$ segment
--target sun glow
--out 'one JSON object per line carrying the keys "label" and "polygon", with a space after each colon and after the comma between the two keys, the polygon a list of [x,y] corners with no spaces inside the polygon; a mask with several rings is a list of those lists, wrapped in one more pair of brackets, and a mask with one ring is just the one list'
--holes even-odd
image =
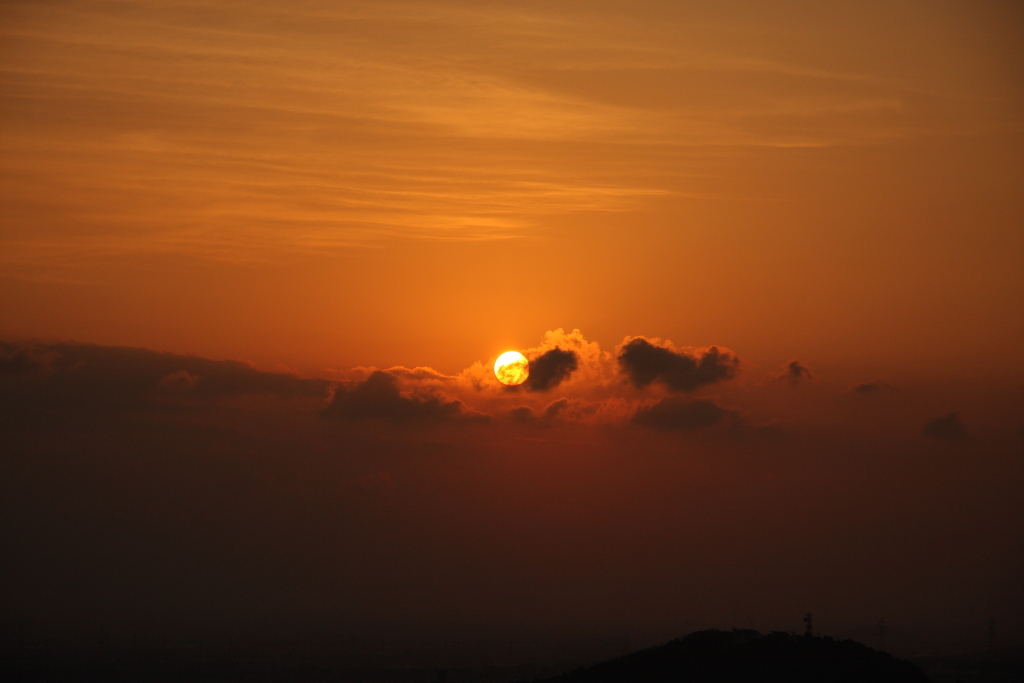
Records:
{"label": "sun glow", "polygon": [[526,381],[529,374],[529,363],[524,355],[516,351],[509,351],[500,355],[496,360],[494,366],[494,372],[497,379],[502,383],[506,385],[519,385]]}

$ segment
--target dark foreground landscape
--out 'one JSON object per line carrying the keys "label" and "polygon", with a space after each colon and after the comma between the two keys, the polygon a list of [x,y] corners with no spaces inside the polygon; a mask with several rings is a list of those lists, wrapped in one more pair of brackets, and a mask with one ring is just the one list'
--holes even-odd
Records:
{"label": "dark foreground landscape", "polygon": [[330,645],[270,644],[243,646],[225,644],[178,647],[120,653],[48,652],[6,656],[1,674],[6,681],[214,682],[465,683],[549,682],[554,683],[651,683],[674,681],[685,683],[806,683],[828,681],[847,683],[1009,682],[1024,681],[1024,666],[1019,657],[941,659],[923,659],[915,664],[854,641],[776,632],[764,635],[752,630],[706,630],[631,654],[566,671],[566,660],[554,665],[484,665],[444,666],[395,660],[362,658],[331,651]]}
{"label": "dark foreground landscape", "polygon": [[763,636],[755,631],[726,631],[709,630],[693,633],[684,638],[566,674],[557,680],[567,683],[655,682],[681,681],[698,683],[765,681],[808,682],[833,681],[856,682],[927,683],[929,679],[918,666],[850,640],[839,641],[827,637],[797,636],[778,632]]}

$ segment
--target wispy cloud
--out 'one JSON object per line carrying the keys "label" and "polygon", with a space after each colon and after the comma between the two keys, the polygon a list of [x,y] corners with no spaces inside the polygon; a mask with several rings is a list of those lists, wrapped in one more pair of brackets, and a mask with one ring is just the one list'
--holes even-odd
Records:
{"label": "wispy cloud", "polygon": [[712,13],[621,13],[609,7],[516,8],[463,3],[172,3],[155,0],[125,6],[85,3],[6,5],[0,78],[5,220],[0,230],[0,270],[8,275],[128,253],[167,252],[238,261],[271,259],[291,251],[320,251],[366,245],[388,238],[486,240],[528,236],[548,215],[634,209],[656,196],[684,191],[677,180],[695,171],[689,150],[872,143],[941,128],[935,116],[920,118],[922,99],[889,73],[836,63],[830,48],[814,42],[788,50],[755,25]]}

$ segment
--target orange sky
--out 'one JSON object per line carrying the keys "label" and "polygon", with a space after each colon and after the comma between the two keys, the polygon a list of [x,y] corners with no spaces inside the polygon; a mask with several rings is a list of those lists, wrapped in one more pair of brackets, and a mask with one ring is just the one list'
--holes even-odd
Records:
{"label": "orange sky", "polygon": [[152,3],[3,4],[0,268],[0,331],[5,337],[63,339],[143,346],[316,371],[358,365],[430,365],[452,373],[507,347],[529,346],[546,329],[577,327],[610,348],[628,334],[658,335],[689,344],[723,343],[769,365],[793,356],[870,368],[953,366],[987,348],[987,372],[1024,371],[1016,352],[1024,343],[1022,144],[1022,14],[1014,3],[809,3],[629,3]]}
{"label": "orange sky", "polygon": [[[876,624],[879,617],[970,638],[993,617],[1008,641],[1022,642],[1024,457],[1024,12],[1018,2],[369,2],[144,0],[137,2],[0,3],[0,441],[14,446],[0,462],[0,546],[14,549],[0,582],[24,590],[0,596],[0,613],[67,624],[197,623],[214,630],[348,619],[425,623],[583,623],[650,634],[724,623],[731,610],[760,628],[788,628],[809,608],[835,629]],[[494,357],[510,348],[525,351],[536,371],[550,360],[548,384],[505,390],[489,374]]]}

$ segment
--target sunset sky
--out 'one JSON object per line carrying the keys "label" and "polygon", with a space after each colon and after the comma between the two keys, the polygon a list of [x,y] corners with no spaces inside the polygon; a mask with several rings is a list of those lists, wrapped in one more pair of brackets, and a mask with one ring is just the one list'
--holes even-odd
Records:
{"label": "sunset sky", "polygon": [[[1018,2],[420,2],[303,0],[80,2],[0,2],[0,416],[2,515],[4,629],[26,620],[72,637],[99,624],[118,634],[164,628],[216,634],[389,623],[411,630],[484,623],[496,633],[563,624],[645,638],[714,626],[796,629],[807,610],[838,634],[886,621],[924,637],[981,646],[991,617],[1003,642],[1024,643],[1024,113],[1024,10]],[[509,349],[527,354],[534,377],[518,389],[500,386],[490,368]]]}

